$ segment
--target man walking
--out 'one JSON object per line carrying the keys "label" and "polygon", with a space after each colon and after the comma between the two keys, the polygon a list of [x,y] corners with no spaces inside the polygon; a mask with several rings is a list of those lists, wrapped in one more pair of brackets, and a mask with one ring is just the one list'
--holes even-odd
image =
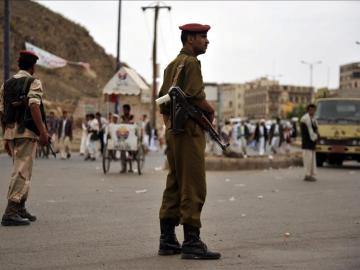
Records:
{"label": "man walking", "polygon": [[73,132],[72,121],[68,118],[68,114],[67,111],[63,111],[63,115],[61,120],[59,121],[58,130],[58,134],[59,144],[61,159],[69,159],[71,156],[71,143],[73,136]]}
{"label": "man walking", "polygon": [[259,155],[262,156],[265,154],[266,150],[266,143],[268,139],[268,135],[267,130],[265,123],[265,119],[262,119],[259,124],[259,122],[258,122],[255,129],[254,138],[257,144]]}
{"label": "man walking", "polygon": [[100,149],[101,155],[103,154],[105,142],[104,138],[105,130],[107,129],[108,121],[104,116],[103,118],[100,112],[96,112],[95,116],[97,120],[99,123],[99,131],[98,136],[99,134]]}
{"label": "man walking", "polygon": [[281,122],[279,117],[277,117],[276,120],[276,122],[271,125],[269,135],[269,141],[270,149],[273,154],[277,154],[282,143],[283,143],[284,137],[283,126],[282,128]]}
{"label": "man walking", "polygon": [[309,104],[307,107],[307,113],[301,118],[300,122],[301,136],[302,140],[303,158],[303,162],[305,170],[305,176],[304,181],[316,181],[315,174],[316,176],[316,155],[315,151],[316,147],[316,143],[319,137],[318,130],[318,126],[316,120],[314,119],[314,115],[317,107],[313,104]]}
{"label": "man walking", "polygon": [[[49,136],[51,137],[51,140],[55,150],[56,148],[58,127],[59,121],[55,115],[54,111],[50,111],[50,114],[48,118],[47,116],[47,124]],[[47,155],[48,156],[50,152],[49,146],[48,145],[46,153]]]}
{"label": "man walking", "polygon": [[2,226],[10,226],[27,225],[36,220],[36,216],[29,213],[25,207],[25,203],[28,197],[33,164],[36,152],[37,142],[44,146],[48,145],[50,137],[46,128],[45,121],[45,111],[42,102],[43,91],[41,81],[32,77],[35,71],[35,64],[38,58],[33,52],[22,50],[18,59],[18,66],[20,70],[10,79],[4,83],[0,90],[0,115],[2,127],[4,131],[5,149],[9,155],[13,158],[13,170],[7,196],[8,202],[6,209],[1,222]]}
{"label": "man walking", "polygon": [[247,158],[247,141],[250,135],[249,129],[244,120],[242,120],[236,127],[237,132],[236,133],[236,140],[238,143],[244,158]]}
{"label": "man walking", "polygon": [[[167,159],[170,166],[159,215],[161,236],[158,255],[169,255],[181,253],[182,259],[220,259],[220,253],[209,251],[200,238],[200,231],[201,225],[200,217],[206,196],[205,161],[205,137],[203,129],[190,119],[185,122],[183,133],[173,134],[170,128],[170,104],[161,104],[160,110],[166,126]],[[171,86],[179,86],[186,94],[190,103],[204,111],[212,123],[214,116],[214,110],[205,99],[205,95],[200,62],[196,56],[205,53],[208,45],[207,33],[211,26],[198,24],[187,24],[180,27],[183,47],[179,55],[165,68],[164,79],[159,95],[161,97],[168,93]],[[175,226],[183,224],[184,234],[184,243],[180,246],[175,234]]]}

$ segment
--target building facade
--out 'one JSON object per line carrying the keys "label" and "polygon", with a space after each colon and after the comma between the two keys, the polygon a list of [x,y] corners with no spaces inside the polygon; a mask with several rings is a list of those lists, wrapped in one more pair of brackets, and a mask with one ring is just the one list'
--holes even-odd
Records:
{"label": "building facade", "polygon": [[340,78],[339,89],[340,91],[344,89],[352,89],[360,91],[360,62],[356,62],[347,64],[340,66]]}
{"label": "building facade", "polygon": [[272,119],[278,117],[285,118],[289,112],[291,112],[295,105],[301,105],[305,106],[311,102],[312,98],[312,88],[310,87],[287,85],[280,85],[278,81],[274,80],[269,80],[266,78],[261,78],[247,83],[244,98],[245,116],[250,119],[259,119],[263,118],[268,119]]}

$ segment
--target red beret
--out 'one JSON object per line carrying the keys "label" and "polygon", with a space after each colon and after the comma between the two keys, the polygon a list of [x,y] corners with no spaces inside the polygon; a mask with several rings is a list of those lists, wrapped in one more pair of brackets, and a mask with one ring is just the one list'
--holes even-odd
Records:
{"label": "red beret", "polygon": [[210,26],[209,25],[205,25],[194,23],[189,23],[191,24],[187,24],[180,26],[179,27],[180,30],[190,32],[207,32],[210,28]]}
{"label": "red beret", "polygon": [[21,50],[19,51],[20,57],[32,58],[30,59],[32,59],[36,61],[39,59],[37,55],[33,52],[28,50]]}

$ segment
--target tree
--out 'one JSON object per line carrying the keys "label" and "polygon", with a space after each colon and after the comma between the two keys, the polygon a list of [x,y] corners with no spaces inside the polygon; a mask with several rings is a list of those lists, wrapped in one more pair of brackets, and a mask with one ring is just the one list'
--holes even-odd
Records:
{"label": "tree", "polygon": [[287,118],[289,119],[295,117],[299,118],[300,119],[305,113],[305,106],[301,104],[294,106],[293,110],[291,112],[287,114]]}

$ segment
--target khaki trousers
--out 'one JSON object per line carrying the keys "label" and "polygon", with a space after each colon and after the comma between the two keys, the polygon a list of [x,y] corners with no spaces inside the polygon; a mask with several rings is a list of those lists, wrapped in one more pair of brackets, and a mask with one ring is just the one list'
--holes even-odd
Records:
{"label": "khaki trousers", "polygon": [[26,200],[27,199],[30,187],[30,181],[32,173],[33,163],[36,153],[37,145],[37,141],[33,139],[25,138],[19,138],[21,139],[8,140],[13,159],[13,171],[11,175],[11,179],[7,196],[8,200],[18,203],[22,200]]}
{"label": "khaki trousers", "polygon": [[65,159],[67,158],[67,154],[70,154],[71,151],[70,150],[71,143],[69,135],[64,138],[59,138],[59,146],[61,159]]}
{"label": "khaki trousers", "polygon": [[303,149],[303,161],[305,172],[305,176],[315,176],[316,174],[316,155],[315,151],[311,150]]}
{"label": "khaki trousers", "polygon": [[201,227],[200,215],[205,201],[206,195],[205,162],[205,144],[206,146],[204,131],[195,122],[188,120],[185,125],[185,130],[182,134],[175,135],[167,128],[165,136],[167,145],[167,158],[169,166],[169,171],[167,176],[166,187],[164,193],[159,215],[160,219],[172,219],[178,224],[187,224],[196,227]]}

